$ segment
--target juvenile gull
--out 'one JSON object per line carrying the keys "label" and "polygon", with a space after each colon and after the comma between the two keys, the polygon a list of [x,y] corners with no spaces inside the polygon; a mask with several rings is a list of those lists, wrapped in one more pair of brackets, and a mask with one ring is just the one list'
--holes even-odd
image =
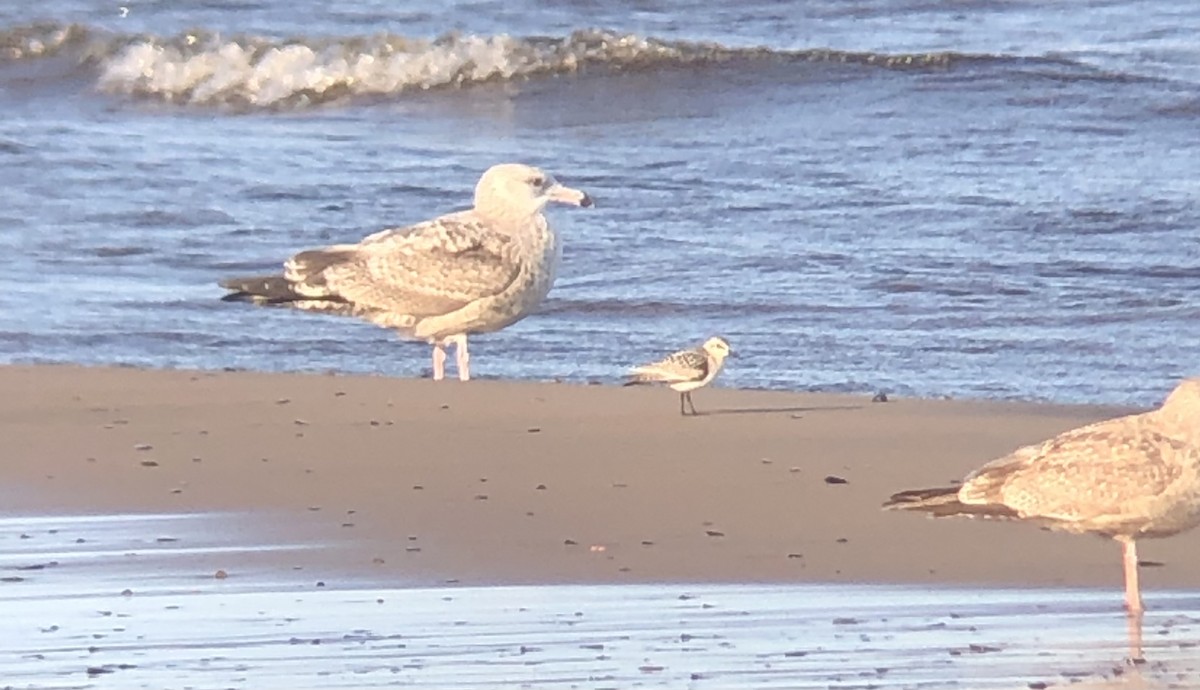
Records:
{"label": "juvenile gull", "polygon": [[1126,609],[1139,619],[1144,609],[1138,582],[1137,538],[1169,537],[1200,524],[1200,377],[1183,380],[1157,410],[1103,421],[1068,431],[1041,444],[1028,446],[987,464],[969,475],[961,486],[907,491],[895,494],[884,504],[884,508],[923,511],[937,517],[958,515],[1024,520],[1069,533],[1092,533],[1112,538],[1122,544]]}
{"label": "juvenile gull", "polygon": [[634,368],[625,385],[664,383],[674,390],[680,393],[680,414],[686,416],[685,401],[693,416],[697,413],[691,398],[691,391],[707,385],[715,378],[722,368],[725,360],[732,352],[728,343],[722,337],[711,337],[699,347],[676,352],[659,361]]}
{"label": "juvenile gull", "polygon": [[459,379],[470,380],[467,334],[495,331],[526,317],[551,289],[561,255],[561,243],[541,211],[551,201],[583,207],[594,205],[587,193],[561,185],[551,176],[534,167],[512,163],[493,166],[484,173],[475,188],[474,207],[407,227],[388,229],[371,235],[358,242],[302,251],[285,262],[283,274],[222,280],[220,286],[232,291],[222,299],[358,317],[399,332],[402,337],[428,341],[433,347],[433,379],[443,380],[447,346],[454,343]]}

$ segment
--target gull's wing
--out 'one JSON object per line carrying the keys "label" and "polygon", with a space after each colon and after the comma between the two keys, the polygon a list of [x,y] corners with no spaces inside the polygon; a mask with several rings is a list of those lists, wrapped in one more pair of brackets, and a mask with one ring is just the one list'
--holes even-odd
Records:
{"label": "gull's wing", "polygon": [[355,245],[340,245],[299,253],[285,264],[285,278],[311,291],[313,297],[333,297],[346,301],[359,309],[420,318],[450,313],[476,300],[500,293],[512,283],[522,268],[521,258],[513,240],[482,222],[469,210],[404,228],[386,230],[372,235]]}
{"label": "gull's wing", "polygon": [[1168,498],[1173,486],[1189,467],[1200,467],[1200,453],[1185,441],[1169,437],[1159,430],[1151,415],[1134,415],[1097,423],[1066,432],[1043,443],[1021,448],[1012,454],[989,463],[970,475],[958,493],[962,503],[1004,505],[1023,517],[1040,517],[1065,523],[1102,523],[1116,525],[1128,520],[1142,520],[1154,513],[1154,505],[1160,497]]}

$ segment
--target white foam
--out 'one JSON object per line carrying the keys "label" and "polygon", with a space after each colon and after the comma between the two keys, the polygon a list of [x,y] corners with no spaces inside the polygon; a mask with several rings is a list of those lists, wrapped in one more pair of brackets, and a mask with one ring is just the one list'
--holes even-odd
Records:
{"label": "white foam", "polygon": [[82,37],[86,32],[82,27],[74,25],[40,24],[13,28],[8,30],[0,30],[0,59],[17,60],[52,55],[69,43]]}
{"label": "white foam", "polygon": [[315,47],[301,43],[274,45],[242,41],[205,41],[188,36],[178,45],[145,39],[129,44],[103,63],[98,88],[109,93],[158,97],[171,102],[199,105],[245,104],[264,108],[299,101],[326,101],[349,95],[361,96],[395,94],[405,90],[451,86],[497,78],[507,79],[537,67],[537,60],[530,60],[520,41],[503,35],[491,37],[470,36],[417,43],[383,38],[362,47],[334,43]]}

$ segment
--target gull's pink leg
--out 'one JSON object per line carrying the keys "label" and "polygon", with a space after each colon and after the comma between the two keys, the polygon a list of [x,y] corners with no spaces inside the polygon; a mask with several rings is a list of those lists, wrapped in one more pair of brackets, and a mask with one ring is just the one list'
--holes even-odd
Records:
{"label": "gull's pink leg", "polygon": [[1138,560],[1135,541],[1131,538],[1118,538],[1122,545],[1125,583],[1125,602],[1127,611],[1131,614],[1141,614],[1144,610],[1140,594],[1138,564]]}
{"label": "gull's pink leg", "polygon": [[1127,616],[1127,629],[1129,652],[1129,657],[1128,661],[1135,664],[1144,662],[1143,639],[1143,629],[1142,631],[1143,615],[1141,612],[1135,613],[1130,612]]}
{"label": "gull's pink leg", "polygon": [[442,380],[444,377],[445,362],[447,357],[442,342],[435,342],[433,345],[433,380],[438,381]]}
{"label": "gull's pink leg", "polygon": [[466,334],[460,334],[448,339],[448,342],[455,342],[456,362],[458,370],[458,376],[461,381],[467,381],[470,379],[469,362],[470,358],[468,350]]}

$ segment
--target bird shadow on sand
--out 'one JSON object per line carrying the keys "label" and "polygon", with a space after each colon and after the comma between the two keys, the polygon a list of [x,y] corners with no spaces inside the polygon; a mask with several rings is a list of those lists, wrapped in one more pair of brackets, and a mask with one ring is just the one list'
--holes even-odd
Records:
{"label": "bird shadow on sand", "polygon": [[854,410],[862,409],[864,405],[830,405],[828,406],[771,407],[723,408],[704,411],[697,411],[696,416],[740,415],[753,414],[799,414],[811,412]]}

